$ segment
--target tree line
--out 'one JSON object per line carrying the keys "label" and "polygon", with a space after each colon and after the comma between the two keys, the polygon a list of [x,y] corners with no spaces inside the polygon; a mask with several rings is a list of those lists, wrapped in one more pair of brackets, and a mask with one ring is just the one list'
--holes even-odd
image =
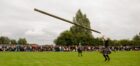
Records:
{"label": "tree line", "polygon": [[16,41],[15,39],[11,39],[8,37],[4,36],[0,36],[0,44],[28,44],[26,39],[24,38],[20,38]]}
{"label": "tree line", "polygon": [[[75,41],[75,37],[71,35],[69,31],[65,31],[65,32],[61,34],[62,35],[58,37],[57,40],[53,41],[57,44],[56,45],[70,46],[71,45],[79,45],[78,40],[79,41],[83,43],[80,43],[84,46],[85,45],[95,46],[104,45],[104,41],[102,37],[94,38],[85,37],[84,39],[82,38],[76,39]],[[129,39],[114,40],[110,39],[109,41],[109,45],[112,46],[140,46],[140,34],[138,34],[134,36],[131,40]],[[76,41],[77,39],[78,41]]]}

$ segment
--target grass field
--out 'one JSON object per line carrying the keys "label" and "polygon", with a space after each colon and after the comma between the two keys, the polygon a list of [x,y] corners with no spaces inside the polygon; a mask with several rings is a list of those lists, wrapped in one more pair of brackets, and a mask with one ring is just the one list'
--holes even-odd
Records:
{"label": "grass field", "polygon": [[111,60],[109,62],[105,62],[103,56],[98,52],[84,52],[82,57],[78,57],[76,52],[0,52],[0,66],[140,66],[140,51],[122,51],[120,52],[112,52],[111,56],[110,54]]}

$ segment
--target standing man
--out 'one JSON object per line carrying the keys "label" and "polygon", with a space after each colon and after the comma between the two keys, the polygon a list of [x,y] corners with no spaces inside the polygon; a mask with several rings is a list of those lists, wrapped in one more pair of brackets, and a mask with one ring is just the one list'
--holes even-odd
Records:
{"label": "standing man", "polygon": [[110,60],[109,54],[111,54],[111,52],[109,48],[103,48],[102,51],[102,53],[105,59],[105,61],[110,61]]}
{"label": "standing man", "polygon": [[102,49],[102,53],[105,59],[105,61],[110,61],[109,53],[110,55],[111,53],[111,51],[109,47],[109,39],[108,37],[106,41],[105,39],[103,45],[104,43],[104,47]]}
{"label": "standing man", "polygon": [[80,43],[79,42],[78,50],[77,48],[78,54],[78,56],[82,56],[82,47]]}

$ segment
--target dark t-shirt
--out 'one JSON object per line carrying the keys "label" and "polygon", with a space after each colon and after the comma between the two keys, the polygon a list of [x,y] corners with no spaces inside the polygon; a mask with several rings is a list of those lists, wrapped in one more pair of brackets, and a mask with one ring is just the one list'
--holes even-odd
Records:
{"label": "dark t-shirt", "polygon": [[106,40],[105,43],[105,47],[108,47],[109,45],[109,40]]}
{"label": "dark t-shirt", "polygon": [[104,54],[102,55],[107,55],[111,53],[111,50],[107,48],[104,48],[102,52]]}
{"label": "dark t-shirt", "polygon": [[82,48],[80,47],[78,47],[78,52],[81,53],[82,52]]}

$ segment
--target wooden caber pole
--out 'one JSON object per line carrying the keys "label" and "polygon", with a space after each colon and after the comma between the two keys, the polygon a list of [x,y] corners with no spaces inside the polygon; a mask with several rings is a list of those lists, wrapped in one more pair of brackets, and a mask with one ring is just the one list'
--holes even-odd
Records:
{"label": "wooden caber pole", "polygon": [[50,16],[63,21],[68,23],[73,24],[82,28],[84,28],[88,30],[90,30],[97,33],[101,34],[102,33],[96,30],[91,29],[80,25],[68,20],[54,15],[43,11],[38,9],[34,8],[34,11],[36,11],[43,14]]}

